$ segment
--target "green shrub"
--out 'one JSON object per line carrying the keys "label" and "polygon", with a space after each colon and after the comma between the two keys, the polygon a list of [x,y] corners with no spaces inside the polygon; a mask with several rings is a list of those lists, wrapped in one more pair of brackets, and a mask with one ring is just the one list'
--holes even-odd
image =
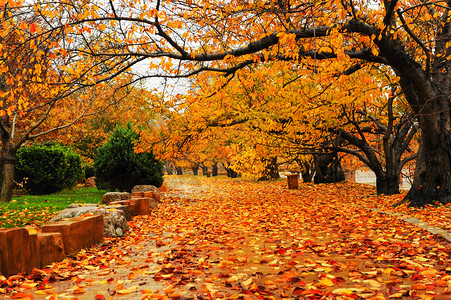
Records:
{"label": "green shrub", "polygon": [[95,180],[96,184],[99,189],[127,191],[130,192],[135,185],[149,184],[159,187],[163,182],[163,172],[162,163],[153,156],[152,151],[138,153],[133,152],[135,143],[139,142],[140,135],[133,130],[130,123],[125,127],[117,127],[112,134],[109,140],[102,146],[97,151],[94,162],[95,176]]}
{"label": "green shrub", "polygon": [[24,188],[31,194],[38,195],[49,194],[73,187],[78,179],[82,178],[82,172],[80,156],[69,149],[59,145],[39,145],[20,148],[17,153],[16,157],[17,161],[16,168],[16,181],[23,184]]}
{"label": "green shrub", "polygon": [[96,176],[95,175],[95,173],[94,166],[92,165],[85,164],[84,166],[83,164],[84,172],[84,176],[86,179],[92,177]]}

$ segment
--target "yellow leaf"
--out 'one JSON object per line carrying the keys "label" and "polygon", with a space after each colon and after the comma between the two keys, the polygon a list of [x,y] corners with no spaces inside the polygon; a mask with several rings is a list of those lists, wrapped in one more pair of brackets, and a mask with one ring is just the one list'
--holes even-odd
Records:
{"label": "yellow leaf", "polygon": [[121,295],[126,295],[131,293],[134,291],[127,289],[121,289],[123,290],[118,290],[117,293]]}
{"label": "yellow leaf", "polygon": [[334,284],[331,280],[327,278],[323,278],[320,282],[321,285],[330,287],[331,286],[335,285]]}
{"label": "yellow leaf", "polygon": [[332,291],[332,294],[337,295],[342,295],[344,294],[349,295],[353,293],[354,292],[348,289],[342,288],[338,288],[340,289],[336,289]]}
{"label": "yellow leaf", "polygon": [[388,268],[384,270],[383,273],[386,274],[391,274],[392,272],[395,273],[396,271],[395,270],[391,268]]}

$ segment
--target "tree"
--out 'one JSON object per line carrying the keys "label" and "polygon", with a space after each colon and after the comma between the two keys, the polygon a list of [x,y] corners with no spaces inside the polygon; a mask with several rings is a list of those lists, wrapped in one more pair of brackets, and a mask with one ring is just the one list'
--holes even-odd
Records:
{"label": "tree", "polygon": [[140,140],[140,134],[134,130],[129,122],[126,127],[117,127],[107,142],[101,147],[97,151],[94,162],[94,166],[96,178],[96,184],[99,188],[113,190],[118,189],[122,191],[130,192],[135,185],[140,185],[144,184],[153,185],[160,187],[163,182],[163,176],[162,163],[156,159],[151,151],[136,153],[135,146]]}
{"label": "tree", "polygon": [[[157,117],[151,109],[154,102],[157,102],[157,95],[142,87],[137,86],[115,87],[114,86],[107,89],[102,89],[102,93],[91,93],[87,96],[95,99],[99,106],[95,114],[88,116],[81,121],[69,127],[65,130],[59,131],[58,140],[77,149],[80,154],[88,161],[92,162],[96,153],[96,149],[106,142],[108,138],[117,126],[126,126],[127,122],[133,120],[135,124],[141,128],[146,128],[155,123]],[[119,84],[122,85],[132,80],[124,76],[124,81]]]}
{"label": "tree", "polygon": [[[422,205],[436,201],[443,203],[451,203],[451,122],[449,98],[451,92],[450,59],[451,39],[450,2],[446,1],[419,3],[415,1],[383,1],[377,8],[373,3],[360,1],[354,2],[248,1],[236,0],[224,2],[213,1],[193,1],[156,1],[152,8],[146,3],[137,3],[129,7],[111,1],[101,8],[97,3],[85,4],[81,10],[76,2],[67,1],[59,3],[61,10],[48,3],[41,4],[34,10],[46,19],[50,11],[65,11],[74,8],[64,23],[67,32],[78,37],[94,30],[102,34],[108,23],[112,26],[102,35],[109,41],[107,47],[94,47],[86,42],[91,40],[75,39],[76,47],[70,47],[74,53],[89,55],[99,61],[110,62],[125,68],[145,59],[150,59],[150,70],[155,72],[146,76],[186,77],[204,71],[214,71],[229,75],[246,66],[276,60],[289,60],[305,67],[306,74],[320,77],[324,69],[318,69],[320,59],[328,62],[325,69],[343,74],[357,70],[364,65],[386,65],[393,71],[412,112],[418,119],[422,134],[420,151],[416,173],[412,188],[407,196],[412,205]],[[61,24],[52,24],[54,31],[62,28]],[[156,67],[154,58],[159,58],[159,67]]]}
{"label": "tree", "polygon": [[[31,141],[42,141],[46,139],[59,139],[57,133],[78,123],[83,119],[96,113],[106,107],[108,103],[96,101],[100,98],[93,96],[100,91],[105,91],[105,85],[100,84],[94,88],[97,78],[90,72],[88,80],[84,76],[86,70],[96,70],[100,73],[108,71],[104,66],[100,72],[98,66],[89,65],[88,60],[80,61],[78,57],[68,56],[66,50],[60,46],[65,43],[64,37],[61,31],[54,32],[50,37],[45,35],[47,23],[34,12],[27,10],[27,5],[20,1],[10,1],[1,5],[0,44],[2,51],[2,56],[0,60],[0,121],[1,153],[1,183],[0,202],[10,202],[14,181],[14,176],[17,150],[23,145]],[[122,77],[116,77],[109,85],[125,84]]]}

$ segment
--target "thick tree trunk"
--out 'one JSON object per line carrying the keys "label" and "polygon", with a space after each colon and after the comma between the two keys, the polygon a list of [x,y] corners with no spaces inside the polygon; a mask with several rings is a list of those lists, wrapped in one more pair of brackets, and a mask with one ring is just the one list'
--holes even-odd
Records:
{"label": "thick tree trunk", "polygon": [[226,167],[227,176],[231,178],[236,178],[238,177],[238,173],[233,170],[230,168]]}
{"label": "thick tree trunk", "polygon": [[14,186],[15,166],[16,159],[15,156],[15,152],[9,142],[4,142],[2,149],[2,156],[1,160],[2,162],[1,185],[0,198],[0,202],[7,202],[11,201],[12,194]]}
{"label": "thick tree trunk", "polygon": [[410,206],[420,207],[429,204],[434,204],[439,203],[446,204],[451,203],[451,140],[450,131],[441,130],[434,135],[428,133],[422,135],[422,144],[419,151],[417,165],[412,186],[406,197]]}
{"label": "thick tree trunk", "polygon": [[309,183],[312,181],[315,174],[314,162],[314,158],[309,158],[303,157],[305,158],[296,160],[301,170],[301,174],[303,182],[305,183]]}
{"label": "thick tree trunk", "polygon": [[344,172],[341,167],[341,163],[336,153],[332,153],[330,154],[320,155],[315,158],[315,170],[316,170],[314,178],[314,183],[331,183],[340,182],[345,180],[345,176]]}
{"label": "thick tree trunk", "polygon": [[215,162],[212,167],[212,176],[218,176],[218,167],[216,162]]}
{"label": "thick tree trunk", "polygon": [[376,183],[377,193],[380,194],[391,195],[398,194],[399,192],[400,175],[391,175],[391,176],[383,174],[384,175],[380,175],[376,176]]}

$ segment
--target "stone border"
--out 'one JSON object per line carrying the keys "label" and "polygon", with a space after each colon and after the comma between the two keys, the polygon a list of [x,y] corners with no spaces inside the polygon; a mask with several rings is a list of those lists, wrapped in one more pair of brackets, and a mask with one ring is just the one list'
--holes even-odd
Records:
{"label": "stone border", "polygon": [[35,268],[41,268],[53,262],[63,260],[65,256],[74,254],[83,248],[100,243],[103,239],[103,215],[96,215],[94,216],[86,216],[76,217],[69,220],[47,224],[42,226],[42,232],[38,232],[33,228],[30,227],[0,228],[0,273],[7,276],[19,273],[29,273]]}
{"label": "stone border", "polygon": [[[44,224],[39,231],[31,227],[0,228],[0,275],[8,276],[20,273],[31,273],[34,268],[41,268],[54,262],[62,261],[68,255],[74,255],[82,249],[101,243],[104,237],[103,232],[104,226],[102,215],[88,214],[65,220]],[[130,200],[118,201],[110,203],[109,208],[123,210],[125,219],[130,220],[132,216],[145,215],[150,214],[151,210],[157,207],[160,201],[160,194],[152,191],[132,193]],[[160,191],[166,191],[166,185],[164,185]],[[129,210],[130,215],[126,215]]]}

